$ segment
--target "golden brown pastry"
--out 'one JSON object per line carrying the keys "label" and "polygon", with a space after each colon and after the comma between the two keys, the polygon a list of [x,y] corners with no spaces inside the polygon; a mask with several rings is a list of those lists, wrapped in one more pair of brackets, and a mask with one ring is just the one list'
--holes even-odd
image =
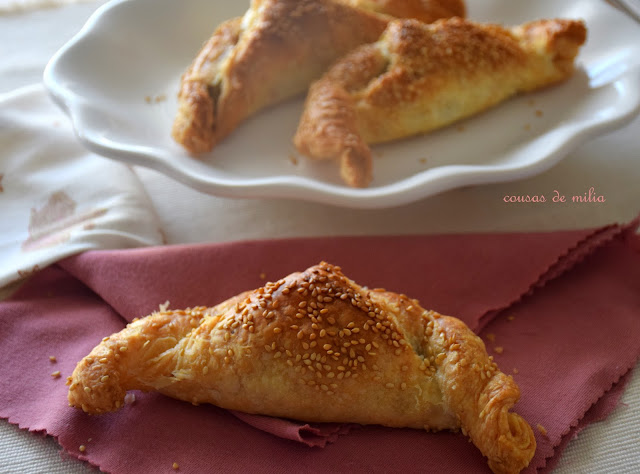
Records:
{"label": "golden brown pastry", "polygon": [[394,0],[253,0],[250,8],[243,17],[229,20],[220,25],[202,49],[182,78],[178,99],[178,109],[172,131],[174,139],[192,153],[200,153],[209,151],[248,117],[263,108],[304,92],[313,80],[318,79],[335,60],[359,45],[376,41],[394,15],[410,15],[430,19],[464,13],[464,4],[459,0],[420,0],[414,1]]}
{"label": "golden brown pastry", "polygon": [[339,0],[355,7],[389,15],[398,18],[412,18],[426,23],[430,23],[442,18],[459,17],[464,17],[466,14],[466,6],[463,0]]}
{"label": "golden brown pastry", "polygon": [[182,311],[160,311],[132,323],[120,332],[107,337],[80,362],[69,379],[69,404],[92,414],[120,409],[127,390],[155,391],[196,404],[209,403],[229,409],[314,422],[348,422],[433,430],[462,430],[488,459],[493,472],[510,473],[526,468],[537,447],[532,430],[523,418],[509,411],[519,397],[519,390],[512,377],[501,372],[486,351],[482,340],[458,319],[423,310],[415,299],[380,289],[370,291],[347,278],[339,267],[324,263],[232,298],[212,308],[199,307]]}
{"label": "golden brown pastry", "polygon": [[341,177],[349,186],[366,187],[372,179],[372,159],[368,144],[385,142],[433,130],[482,111],[518,93],[530,91],[567,79],[573,72],[575,56],[587,37],[584,22],[571,20],[539,20],[509,29],[497,25],[476,23],[457,17],[427,25],[413,20],[394,20],[378,42],[360,47],[339,60],[310,88],[305,107],[294,141],[299,152],[312,158],[341,160]]}

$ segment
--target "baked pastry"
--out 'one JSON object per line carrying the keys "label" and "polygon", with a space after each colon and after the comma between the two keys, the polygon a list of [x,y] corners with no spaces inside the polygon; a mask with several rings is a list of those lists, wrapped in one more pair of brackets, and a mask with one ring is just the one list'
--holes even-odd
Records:
{"label": "baked pastry", "polygon": [[365,9],[399,18],[412,18],[426,23],[430,23],[442,18],[459,17],[464,17],[466,14],[466,6],[463,0],[339,0],[355,7]]}
{"label": "baked pastry", "polygon": [[[358,45],[374,42],[378,39],[395,12],[433,19],[443,15],[464,14],[464,5],[461,0],[413,0],[405,4],[406,0],[253,0],[249,9],[243,17],[229,20],[221,24],[205,44],[182,78],[178,98],[178,109],[172,129],[174,139],[192,153],[208,152],[248,117],[265,107],[305,92],[312,81],[319,78],[334,61]],[[367,7],[383,12],[377,13]]]}
{"label": "baked pastry", "polygon": [[341,177],[352,187],[366,187],[372,179],[372,160],[369,144],[385,142],[433,130],[482,111],[518,93],[530,91],[567,79],[574,72],[574,60],[586,38],[584,22],[564,19],[534,21],[509,29],[494,24],[479,24],[459,17],[426,24],[411,20],[396,20],[391,22],[379,41],[358,48],[339,60],[310,88],[305,107],[294,141],[299,152],[314,159],[338,159],[341,163]]}
{"label": "baked pastry", "polygon": [[462,430],[488,459],[493,472],[515,473],[527,466],[537,447],[531,427],[521,416],[509,411],[519,397],[519,390],[512,377],[501,373],[481,340],[460,320],[422,309],[416,300],[381,289],[369,290],[348,279],[339,268],[323,262],[300,273],[295,273],[250,292],[245,292],[211,308],[199,307],[185,310],[159,311],[129,324],[125,329],[104,339],[77,366],[69,380],[69,404],[93,415],[121,408],[127,390],[155,391],[196,404],[209,403],[228,409],[313,422],[348,422],[433,430]]}

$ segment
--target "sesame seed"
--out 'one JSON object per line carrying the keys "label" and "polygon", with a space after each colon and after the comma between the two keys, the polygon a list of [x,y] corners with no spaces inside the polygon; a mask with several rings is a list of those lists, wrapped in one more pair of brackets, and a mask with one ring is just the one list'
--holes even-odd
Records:
{"label": "sesame seed", "polygon": [[174,470],[178,470],[179,468],[179,464],[176,462],[175,461],[172,465],[172,467]]}
{"label": "sesame seed", "polygon": [[51,372],[51,376],[56,379],[60,377],[61,375],[60,371],[56,371],[52,373]]}
{"label": "sesame seed", "polygon": [[49,358],[50,362],[54,363],[58,361],[57,360],[55,356],[49,356]]}
{"label": "sesame seed", "polygon": [[548,432],[547,431],[541,424],[537,424],[537,428],[540,433],[544,436],[546,437],[548,436]]}
{"label": "sesame seed", "polygon": [[86,450],[86,449],[85,445],[80,445],[79,447],[79,451],[81,452],[85,452]]}

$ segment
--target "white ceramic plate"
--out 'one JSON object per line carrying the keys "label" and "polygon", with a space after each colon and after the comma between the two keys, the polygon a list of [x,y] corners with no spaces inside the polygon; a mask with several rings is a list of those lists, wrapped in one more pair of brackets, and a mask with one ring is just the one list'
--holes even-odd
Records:
{"label": "white ceramic plate", "polygon": [[270,108],[246,122],[202,161],[191,157],[169,137],[180,76],[219,22],[245,12],[249,1],[225,0],[117,0],[104,5],[90,19],[82,30],[52,58],[44,74],[45,85],[58,103],[68,112],[81,143],[96,153],[129,163],[153,168],[203,192],[230,197],[267,197],[304,199],[348,207],[367,208],[399,206],[455,187],[520,179],[549,169],[582,141],[627,123],[640,111],[640,26],[601,0],[468,0],[469,18],[511,25],[539,18],[564,17],[585,19],[589,30],[588,41],[578,57],[578,71],[572,79],[556,87],[508,101],[487,112],[437,132],[373,148],[375,179],[368,189],[352,189],[341,183],[335,163],[313,163],[301,157],[297,158],[291,142],[302,107],[302,98]]}

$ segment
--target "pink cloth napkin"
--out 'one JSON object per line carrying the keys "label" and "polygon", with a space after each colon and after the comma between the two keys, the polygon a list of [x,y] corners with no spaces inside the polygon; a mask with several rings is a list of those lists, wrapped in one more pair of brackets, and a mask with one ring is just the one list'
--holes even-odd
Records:
{"label": "pink cloth napkin", "polygon": [[[480,333],[502,371],[513,374],[523,394],[515,409],[533,425],[539,447],[526,473],[551,469],[569,439],[590,422],[604,418],[615,406],[628,373],[640,355],[640,247],[634,224],[571,232],[390,237],[365,237],[281,240],[210,245],[160,247],[125,251],[91,251],[68,259],[35,275],[11,300],[0,304],[0,355],[0,416],[21,427],[50,434],[71,454],[113,473],[171,472],[174,461],[185,472],[488,472],[481,453],[460,434],[368,426],[307,424],[229,412],[213,406],[194,406],[159,395],[139,393],[120,412],[90,417],[67,406],[64,379],[101,338],[121,329],[127,320],[150,313],[167,300],[172,308],[215,304],[233,295],[324,260],[340,265],[345,273],[361,284],[398,291],[419,299],[424,307],[457,316]],[[59,370],[63,376],[55,379],[49,374]],[[538,424],[546,428],[546,436],[536,429]]]}

